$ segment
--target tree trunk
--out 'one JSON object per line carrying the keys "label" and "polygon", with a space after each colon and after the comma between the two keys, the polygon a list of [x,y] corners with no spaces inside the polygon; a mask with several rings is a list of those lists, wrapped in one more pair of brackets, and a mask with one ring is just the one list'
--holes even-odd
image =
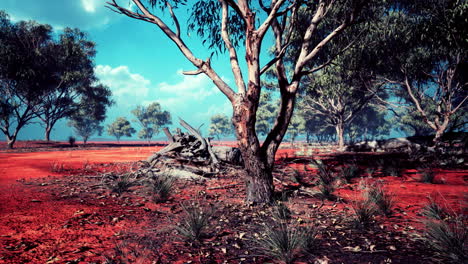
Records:
{"label": "tree trunk", "polygon": [[266,158],[262,157],[258,153],[254,153],[250,148],[241,147],[241,151],[244,162],[246,187],[247,194],[246,195],[246,201],[249,203],[259,204],[260,203],[273,203],[273,198],[274,190],[273,179],[271,171],[268,167]]}
{"label": "tree trunk", "polygon": [[51,126],[47,125],[45,129],[45,139],[48,143],[50,140]]}
{"label": "tree trunk", "polygon": [[8,149],[13,149],[14,145],[14,144],[16,141],[16,137],[14,136],[11,137],[7,136],[7,143]]}
{"label": "tree trunk", "polygon": [[339,151],[343,151],[344,149],[344,127],[342,122],[337,122],[339,123],[335,126],[337,137],[338,145],[338,149]]}

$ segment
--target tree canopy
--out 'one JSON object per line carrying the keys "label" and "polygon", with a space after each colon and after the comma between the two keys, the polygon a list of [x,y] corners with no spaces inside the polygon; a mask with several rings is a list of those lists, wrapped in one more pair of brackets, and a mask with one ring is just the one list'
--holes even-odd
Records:
{"label": "tree canopy", "polygon": [[113,136],[116,137],[116,138],[119,143],[122,136],[131,137],[136,131],[131,125],[129,121],[124,117],[118,117],[115,121],[107,126],[107,130],[108,134]]}
{"label": "tree canopy", "polygon": [[138,106],[131,112],[135,116],[142,129],[138,133],[138,137],[147,140],[150,144],[151,139],[160,132],[160,127],[171,124],[171,114],[167,111],[163,111],[159,103],[153,102],[146,107],[142,106]]}

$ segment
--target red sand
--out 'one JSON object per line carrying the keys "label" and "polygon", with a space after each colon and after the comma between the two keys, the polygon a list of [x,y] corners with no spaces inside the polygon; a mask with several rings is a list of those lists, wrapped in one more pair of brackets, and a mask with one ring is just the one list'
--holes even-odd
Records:
{"label": "red sand", "polygon": [[[80,215],[87,213],[92,214],[98,210],[104,209],[82,203],[70,203],[70,201],[51,199],[50,195],[35,191],[16,181],[53,176],[62,176],[64,172],[57,173],[51,172],[53,166],[59,165],[67,169],[81,169],[87,164],[95,164],[125,162],[132,162],[146,158],[161,147],[124,147],[96,150],[72,150],[41,152],[0,153],[0,257],[5,250],[11,252],[18,252],[18,260],[23,263],[27,262],[32,263],[63,263],[57,256],[57,252],[73,251],[78,257],[81,253],[80,249],[90,247],[99,252],[104,248],[93,248],[97,246],[111,248],[115,245],[101,243],[100,238],[104,236],[113,236],[121,230],[138,228],[131,220],[120,221],[117,226],[95,226],[89,229],[83,229],[81,233],[73,232],[66,228],[66,224],[75,225],[80,224]],[[443,196],[451,207],[458,211],[466,207],[466,196],[468,189],[465,181],[466,171],[454,171],[438,170],[437,175],[437,180],[443,180],[445,184],[425,184],[408,177],[404,179],[392,177],[382,177],[388,189],[395,194],[397,204],[400,214],[391,221],[396,224],[404,218],[414,218],[421,207],[427,200],[428,195],[439,194]],[[357,183],[350,185],[354,190],[344,189],[339,190],[338,194],[343,197],[353,197],[357,188]],[[295,150],[287,149],[279,149],[277,157],[292,157]],[[125,211],[119,205],[110,204],[108,210]],[[74,248],[62,248],[68,244],[63,241],[69,242],[73,240]],[[413,171],[406,171],[406,173],[416,177]]]}

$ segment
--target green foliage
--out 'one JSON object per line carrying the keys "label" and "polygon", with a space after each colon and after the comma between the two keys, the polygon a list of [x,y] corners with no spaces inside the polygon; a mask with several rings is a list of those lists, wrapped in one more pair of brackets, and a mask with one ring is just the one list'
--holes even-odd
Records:
{"label": "green foliage", "polygon": [[460,215],[455,213],[450,214],[440,205],[434,199],[430,198],[429,203],[423,210],[423,215],[427,217],[423,222],[426,228],[425,238],[427,243],[434,249],[438,256],[442,257],[445,260],[455,263],[466,263],[468,260],[468,233],[467,220],[466,216],[462,214]]}
{"label": "green foliage", "polygon": [[226,136],[233,133],[234,131],[233,125],[232,123],[226,115],[222,114],[217,114],[211,117],[211,121],[209,129],[209,135],[212,136],[216,136],[219,141],[220,137],[221,136]]}
{"label": "green foliage", "polygon": [[325,199],[332,200],[336,198],[334,194],[333,194],[335,190],[336,184],[336,177],[331,167],[323,163],[322,161],[318,160],[313,160],[314,165],[316,166],[318,170],[317,174],[318,178],[317,184],[321,195],[321,198]]}
{"label": "green foliage", "polygon": [[116,178],[115,182],[112,182],[110,187],[112,191],[120,195],[124,193],[129,191],[129,188],[135,185],[135,181],[132,177],[131,174],[121,174],[123,175],[118,175],[117,180]]}
{"label": "green foliage", "polygon": [[112,124],[108,125],[107,130],[108,134],[111,135],[115,136],[118,142],[119,142],[121,137],[124,136],[129,137],[133,136],[131,135],[136,132],[134,128],[133,128],[128,120],[124,117],[118,117]]}
{"label": "green foliage", "polygon": [[373,183],[375,184],[369,185],[367,186],[365,190],[364,195],[365,199],[374,204],[379,211],[384,215],[388,216],[392,214],[392,208],[394,204],[394,195],[386,191],[382,185],[377,183]]}
{"label": "green foliage", "polygon": [[153,199],[156,203],[164,202],[167,201],[171,194],[172,193],[175,181],[173,177],[166,175],[162,174],[157,177],[152,183],[151,187],[152,191]]}
{"label": "green foliage", "polygon": [[351,163],[351,164],[344,166],[340,168],[340,174],[343,179],[345,179],[346,182],[350,183],[352,179],[360,176],[361,171],[359,167],[354,163]]}
{"label": "green foliage", "polygon": [[171,119],[171,114],[167,111],[163,111],[159,103],[155,102],[150,104],[146,107],[142,106],[137,106],[136,109],[132,110],[132,114],[137,118],[137,120],[142,127],[137,136],[142,139],[146,139],[149,143],[153,137],[159,133],[161,127],[167,125],[172,124]]}
{"label": "green foliage", "polygon": [[184,214],[182,217],[180,224],[175,227],[180,236],[181,236],[186,240],[192,242],[200,242],[203,236],[204,232],[209,225],[209,220],[213,213],[212,210],[204,207],[199,203],[193,203],[189,204],[181,204]]}
{"label": "green foliage", "polygon": [[303,134],[305,131],[305,121],[302,117],[301,115],[293,115],[293,117],[291,119],[287,132],[291,140],[291,143],[293,143],[298,135]]}
{"label": "green foliage", "polygon": [[89,96],[83,96],[78,104],[79,106],[78,110],[74,111],[69,118],[68,125],[74,129],[76,135],[81,136],[85,145],[87,141],[94,133],[102,134],[103,128],[100,124],[103,122],[106,117],[106,112],[108,107],[114,103],[110,98],[111,96],[111,91],[105,86],[101,85],[97,85],[91,89],[93,94]]}
{"label": "green foliage", "polygon": [[306,228],[299,227],[280,221],[269,225],[265,225],[254,241],[265,255],[279,260],[288,264],[293,263],[299,253],[309,251],[315,244],[317,231],[314,227]]}
{"label": "green foliage", "polygon": [[268,92],[262,92],[260,97],[259,106],[257,112],[257,119],[255,128],[256,128],[257,133],[264,136],[268,134],[270,131],[275,119],[278,106],[273,103],[272,97],[272,93]]}
{"label": "green foliage", "polygon": [[362,200],[360,200],[353,203],[352,205],[352,209],[354,214],[353,223],[356,228],[365,228],[369,226],[372,222],[374,218],[374,216],[377,210],[374,204],[370,201],[366,199]]}

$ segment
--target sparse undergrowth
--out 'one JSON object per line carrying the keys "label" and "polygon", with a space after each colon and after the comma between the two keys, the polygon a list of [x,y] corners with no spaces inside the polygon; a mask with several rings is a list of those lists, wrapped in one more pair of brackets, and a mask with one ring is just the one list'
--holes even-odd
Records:
{"label": "sparse undergrowth", "polygon": [[181,216],[180,223],[175,226],[177,232],[185,241],[194,242],[201,242],[203,236],[209,225],[210,218],[213,214],[213,208],[209,208],[203,205],[199,202],[194,202],[190,203],[180,203],[183,210],[183,215]]}
{"label": "sparse undergrowth", "polygon": [[434,249],[437,255],[443,260],[462,264],[468,262],[468,219],[464,214],[449,213],[441,205],[430,198],[429,203],[423,210],[423,214],[427,218],[422,220],[426,228],[425,237],[426,242]]}

